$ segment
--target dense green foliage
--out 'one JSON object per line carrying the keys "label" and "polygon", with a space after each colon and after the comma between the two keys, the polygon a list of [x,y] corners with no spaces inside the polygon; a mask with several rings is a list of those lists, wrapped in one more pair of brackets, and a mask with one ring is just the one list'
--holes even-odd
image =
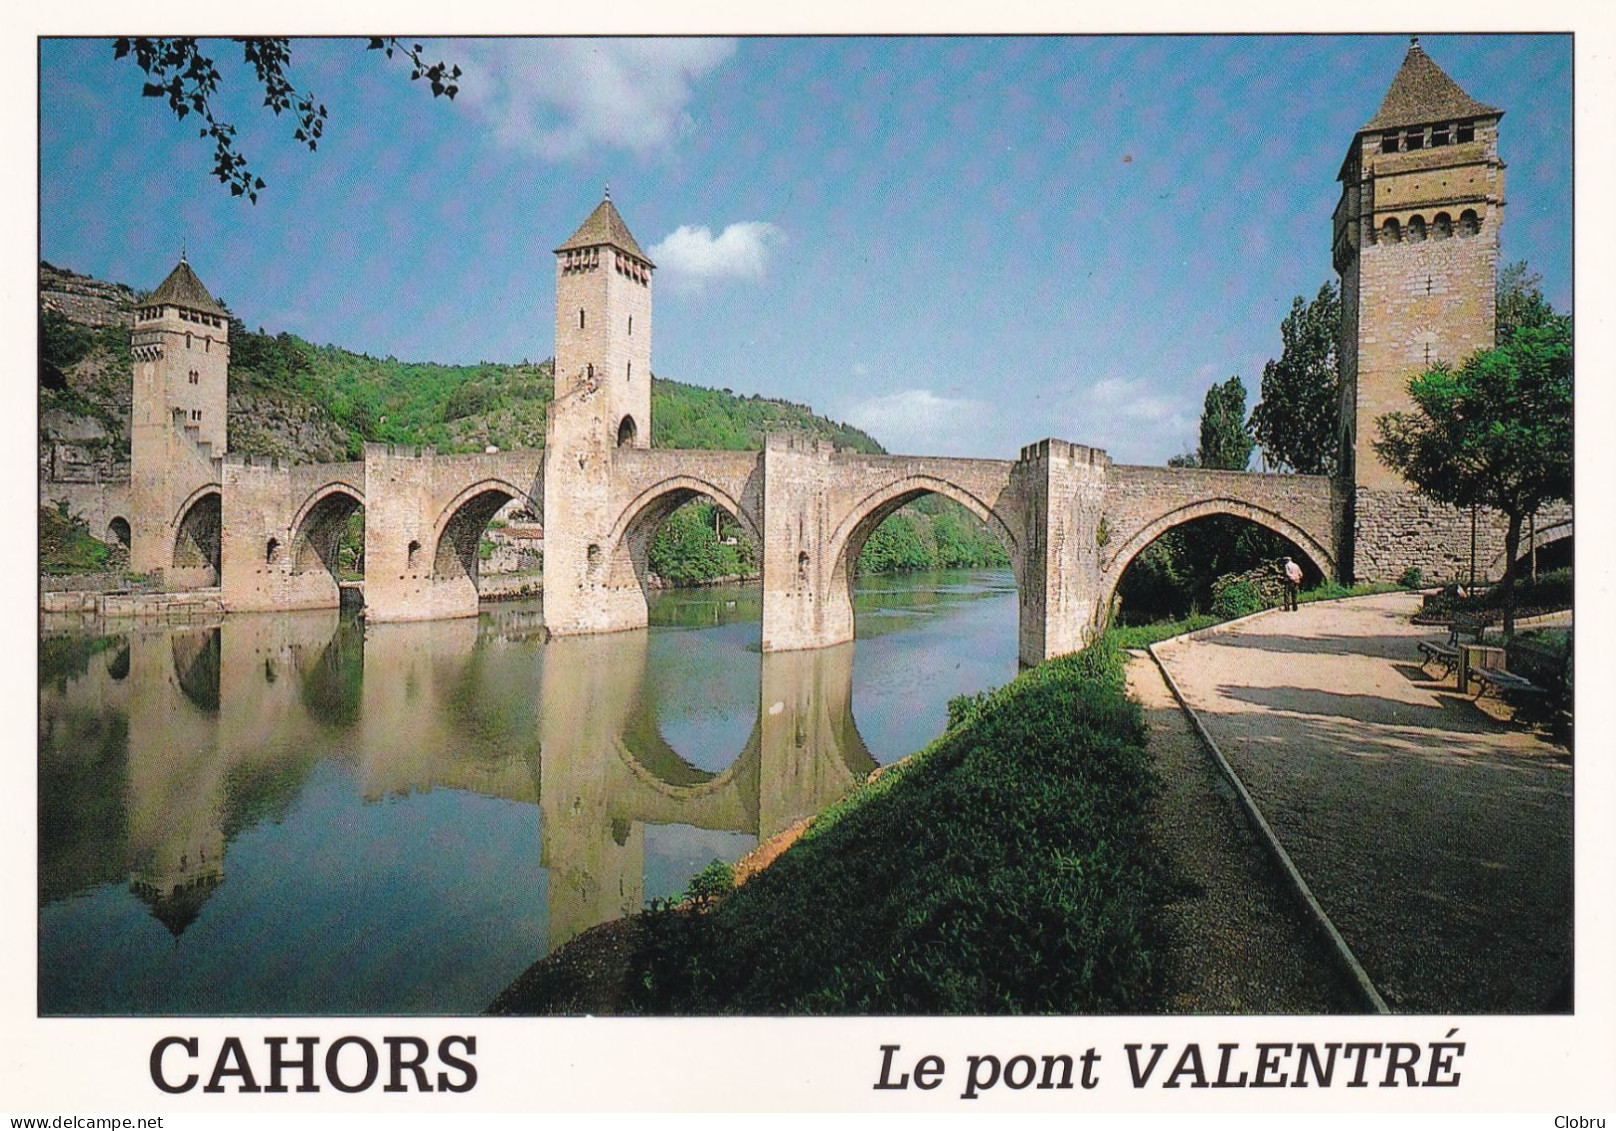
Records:
{"label": "dense green foliage", "polygon": [[730,578],[752,574],[757,568],[756,550],[751,540],[733,519],[717,505],[708,500],[694,500],[675,511],[653,538],[649,551],[650,568],[667,583],[678,586],[700,584],[720,578]]}
{"label": "dense green foliage", "polygon": [[[1512,594],[1517,614],[1525,616],[1536,615],[1570,609],[1574,606],[1574,576],[1572,568],[1545,571],[1536,578],[1516,579]],[[1501,583],[1463,597],[1450,589],[1427,597],[1422,612],[1422,621],[1449,617],[1456,612],[1480,616],[1489,621],[1499,620],[1504,609],[1505,595]]]}
{"label": "dense green foliage", "polygon": [[1380,457],[1428,498],[1460,508],[1486,507],[1506,515],[1505,572],[1501,588],[1506,634],[1513,629],[1511,592],[1520,551],[1520,532],[1525,519],[1550,501],[1571,501],[1573,488],[1572,443],[1573,348],[1570,319],[1552,315],[1543,326],[1518,326],[1505,344],[1475,353],[1456,370],[1442,363],[1410,380],[1409,391],[1415,411],[1386,414],[1378,419],[1379,438],[1373,444]]}
{"label": "dense green foliage", "polygon": [[1248,520],[1226,515],[1210,515],[1167,530],[1135,557],[1125,570],[1117,586],[1117,624],[1140,625],[1154,621],[1181,619],[1212,608],[1214,583],[1225,575],[1243,572],[1290,555],[1317,579],[1317,573],[1300,550],[1284,537]]}
{"label": "dense green foliage", "polygon": [[40,572],[48,574],[71,574],[96,572],[121,568],[127,561],[127,553],[120,547],[101,542],[91,535],[84,521],[69,512],[65,505],[38,507]]}
{"label": "dense green foliage", "polygon": [[1305,474],[1333,474],[1338,467],[1340,378],[1337,345],[1341,319],[1340,297],[1334,282],[1325,282],[1311,303],[1298,295],[1281,326],[1282,356],[1265,364],[1261,385],[1261,401],[1252,412],[1250,428],[1269,465]]}
{"label": "dense green foliage", "polygon": [[1243,578],[1214,584],[1211,614],[1221,620],[1245,616],[1259,611],[1267,606],[1258,587],[1250,581]]}
{"label": "dense green foliage", "polygon": [[961,505],[945,497],[932,495],[916,500],[887,518],[866,540],[854,570],[858,574],[944,569],[1003,568],[1010,564],[1007,550],[987,525]]}
{"label": "dense green foliage", "polygon": [[716,390],[653,377],[652,392],[652,443],[654,447],[720,450],[761,450],[766,431],[791,431],[833,442],[843,448],[877,455],[884,450],[874,438],[853,427],[815,416],[807,406],[759,396],[737,396],[727,389]]}
{"label": "dense green foliage", "polygon": [[[1009,565],[1008,553],[991,530],[966,508],[942,496],[926,496],[897,511],[876,528],[864,545],[854,569],[857,575],[944,569],[1001,568]],[[755,574],[759,567],[756,548],[749,536],[729,515],[710,500],[698,498],[673,513],[653,539],[649,553],[651,570],[671,585],[684,586]]]}
{"label": "dense green foliage", "polygon": [[1123,654],[1104,640],[1083,652],[1046,662],[992,693],[956,702],[949,730],[930,746],[823,813],[800,841],[763,872],[705,913],[650,912],[636,1009],[653,1013],[830,1014],[1066,1014],[1140,1012],[1152,1006],[1158,975],[1152,911],[1162,893],[1158,859],[1146,838],[1146,811],[1156,785],[1146,752],[1142,710],[1124,694]]}
{"label": "dense green foliage", "polygon": [[1246,389],[1237,374],[1223,383],[1211,385],[1206,394],[1200,424],[1200,436],[1196,459],[1196,465],[1203,469],[1242,471],[1247,468],[1255,442],[1246,427]]}

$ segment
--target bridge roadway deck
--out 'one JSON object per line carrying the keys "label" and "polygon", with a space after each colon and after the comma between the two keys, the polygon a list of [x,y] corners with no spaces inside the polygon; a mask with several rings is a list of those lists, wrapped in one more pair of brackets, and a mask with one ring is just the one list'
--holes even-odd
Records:
{"label": "bridge roadway deck", "polygon": [[1569,753],[1516,725],[1498,723],[1452,686],[1422,672],[1414,642],[1433,631],[1409,624],[1417,597],[1392,594],[1267,614],[1220,633],[1158,649],[1179,686],[1254,797],[1319,900],[1394,1012],[1533,1013],[1567,1008],[1572,965],[1572,767]]}

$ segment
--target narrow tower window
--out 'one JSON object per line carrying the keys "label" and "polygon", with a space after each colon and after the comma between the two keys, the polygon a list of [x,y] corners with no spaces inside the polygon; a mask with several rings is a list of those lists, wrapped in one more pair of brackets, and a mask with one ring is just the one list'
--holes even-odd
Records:
{"label": "narrow tower window", "polygon": [[585,310],[581,308],[578,314],[578,321],[579,329],[585,329]]}
{"label": "narrow tower window", "polygon": [[632,379],[632,362],[628,362],[626,365],[626,377],[630,382]]}
{"label": "narrow tower window", "polygon": [[627,331],[630,336],[632,336],[633,330],[633,317],[631,313],[628,317],[628,322]]}

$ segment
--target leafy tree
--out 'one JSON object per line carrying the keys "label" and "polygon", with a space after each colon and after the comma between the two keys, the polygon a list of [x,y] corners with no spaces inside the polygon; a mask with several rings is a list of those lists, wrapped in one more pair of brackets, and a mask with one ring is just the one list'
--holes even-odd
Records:
{"label": "leafy tree", "polygon": [[1475,354],[1456,371],[1442,363],[1410,380],[1409,391],[1416,411],[1379,417],[1380,438],[1373,445],[1383,460],[1429,498],[1458,507],[1486,506],[1506,516],[1505,572],[1500,586],[1506,636],[1513,632],[1513,582],[1523,520],[1549,501],[1571,499],[1573,487],[1572,344],[1570,319],[1553,315],[1545,326],[1517,326],[1507,343]]}
{"label": "leafy tree", "polygon": [[1251,413],[1251,431],[1270,464],[1304,474],[1333,474],[1339,465],[1339,363],[1337,345],[1341,319],[1340,297],[1334,282],[1325,282],[1311,303],[1298,296],[1281,326],[1282,354],[1264,366],[1261,389],[1262,400]]}
{"label": "leafy tree", "polygon": [[1246,390],[1237,374],[1221,384],[1213,384],[1206,394],[1200,425],[1200,440],[1197,456],[1198,466],[1209,469],[1241,471],[1247,467],[1255,443],[1246,427]]}
{"label": "leafy tree", "polygon": [[1170,457],[1167,461],[1167,467],[1181,469],[1192,469],[1199,466],[1199,460],[1196,453],[1187,451]]}
{"label": "leafy tree", "polygon": [[[198,136],[214,141],[214,176],[236,196],[244,196],[254,204],[265,182],[252,172],[236,144],[236,127],[215,116],[213,102],[222,79],[212,56],[204,52],[196,37],[119,37],[113,41],[114,60],[131,57],[146,75],[142,95],[167,100],[170,110],[182,121],[194,112],[201,123]],[[244,63],[252,69],[264,95],[263,103],[276,116],[291,109],[296,119],[293,138],[316,151],[327,116],[327,109],[310,91],[299,95],[288,77],[291,59],[288,37],[235,37],[233,41],[242,47]],[[425,63],[420,43],[406,46],[393,37],[371,37],[367,45],[391,58],[396,51],[411,63],[411,81],[426,78],[434,96],[456,97],[461,70],[443,62]]]}
{"label": "leafy tree", "polygon": [[1552,308],[1541,293],[1541,275],[1531,271],[1523,259],[1507,266],[1499,272],[1496,285],[1495,344],[1503,345],[1508,343],[1517,329],[1524,327],[1544,327],[1555,316]]}

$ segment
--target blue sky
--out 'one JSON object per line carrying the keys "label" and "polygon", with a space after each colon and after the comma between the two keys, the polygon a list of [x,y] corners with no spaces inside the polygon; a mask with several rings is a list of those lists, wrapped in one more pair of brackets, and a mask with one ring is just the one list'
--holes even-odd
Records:
{"label": "blue sky", "polygon": [[[658,268],[654,372],[681,381],[787,398],[865,427],[892,450],[1012,458],[1020,445],[1050,434],[1105,448],[1119,461],[1154,463],[1194,446],[1201,401],[1209,384],[1239,373],[1256,402],[1262,363],[1279,352],[1278,326],[1295,294],[1314,294],[1327,277],[1335,176],[1354,131],[1373,115],[1408,46],[1405,36],[426,40],[426,52],[466,71],[458,100],[438,99],[359,40],[296,40],[292,78],[331,110],[319,153],[291,141],[292,123],[261,110],[233,45],[216,43],[225,80],[220,115],[237,124],[241,149],[268,183],[256,206],[234,199],[208,175],[212,149],[158,100],[139,98],[140,72],[102,40],[44,40],[41,50],[41,256],[59,265],[149,289],[171,268],[183,241],[203,281],[251,325],[401,359],[467,362],[548,358],[553,351],[554,248],[598,202],[603,183]],[[1571,310],[1571,39],[1566,36],[1421,36],[1422,46],[1471,96],[1506,109],[1500,149],[1508,166],[1503,258],[1529,260],[1557,309]]]}

